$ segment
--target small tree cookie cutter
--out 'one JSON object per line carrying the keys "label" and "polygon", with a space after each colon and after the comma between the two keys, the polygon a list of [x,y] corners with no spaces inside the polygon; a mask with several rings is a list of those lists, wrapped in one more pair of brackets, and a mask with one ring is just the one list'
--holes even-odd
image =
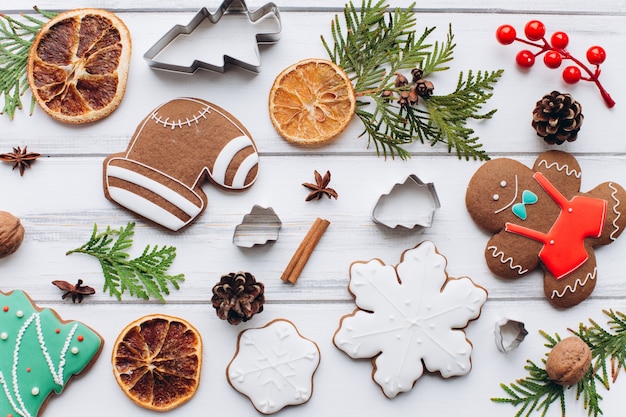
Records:
{"label": "small tree cookie cutter", "polygon": [[389,193],[380,196],[372,212],[372,218],[374,222],[393,229],[398,228],[411,229],[418,233],[422,233],[427,228],[431,226],[433,221],[434,213],[441,205],[433,183],[424,183],[415,175],[411,173],[403,183],[398,183],[394,185]]}
{"label": "small tree cookie cutter", "polygon": [[[271,44],[279,40],[282,27],[278,7],[273,3],[268,3],[254,11],[250,11],[243,0],[225,0],[213,14],[204,6],[187,25],[175,25],[143,55],[151,68],[192,74],[199,68],[222,73],[225,71],[227,64],[233,64],[252,72],[259,73],[261,66],[260,54],[258,44]],[[189,54],[197,54],[196,58]]]}
{"label": "small tree cookie cutter", "polygon": [[279,231],[282,225],[281,221],[275,212],[271,207],[266,208],[255,204],[249,214],[244,215],[242,222],[236,226],[233,237],[233,244],[239,247],[250,248],[257,245],[263,245],[271,241],[275,241],[278,239]]}

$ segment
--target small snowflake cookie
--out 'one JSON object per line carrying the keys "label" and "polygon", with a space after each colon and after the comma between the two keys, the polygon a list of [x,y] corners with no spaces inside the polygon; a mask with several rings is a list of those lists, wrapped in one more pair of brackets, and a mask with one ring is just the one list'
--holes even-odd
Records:
{"label": "small snowflake cookie", "polygon": [[260,328],[248,329],[240,333],[236,353],[227,368],[226,374],[229,382],[234,389],[247,396],[258,411],[264,414],[272,414],[289,405],[299,405],[308,401],[311,397],[313,389],[313,376],[320,362],[320,352],[316,343],[302,336],[292,322],[282,319],[277,319]]}
{"label": "small snowflake cookie", "polygon": [[50,395],[61,393],[65,386],[73,376],[86,370],[97,358],[104,342],[99,335],[90,328],[79,322],[61,320],[53,310],[38,308],[24,292],[16,290],[9,293],[0,293],[0,386],[0,416],[35,417],[41,413]]}
{"label": "small snowflake cookie", "polygon": [[521,277],[541,266],[544,271],[544,293],[553,306],[563,308],[571,307],[585,300],[592,292],[596,284],[597,271],[594,247],[611,243],[619,237],[626,225],[626,216],[622,215],[626,191],[616,182],[606,182],[598,185],[588,192],[581,192],[582,171],[577,161],[571,154],[559,151],[548,151],[539,155],[532,168],[510,158],[500,158],[489,161],[480,167],[469,182],[466,195],[466,206],[473,220],[484,229],[493,235],[486,244],[485,255],[487,265],[493,273],[503,278],[514,279]]}
{"label": "small snowflake cookie", "polygon": [[343,317],[333,339],[334,345],[354,359],[372,358],[374,381],[380,386],[387,397],[392,398],[400,393],[410,391],[422,374],[425,366],[429,372],[438,372],[444,377],[465,375],[470,371],[472,346],[463,329],[469,321],[479,317],[481,309],[487,298],[487,291],[467,277],[449,278],[446,272],[446,258],[439,253],[432,242],[426,241],[402,253],[401,262],[396,267],[384,264],[381,260],[375,259],[368,262],[356,262],[351,265],[349,290],[354,297],[357,308],[352,314]]}

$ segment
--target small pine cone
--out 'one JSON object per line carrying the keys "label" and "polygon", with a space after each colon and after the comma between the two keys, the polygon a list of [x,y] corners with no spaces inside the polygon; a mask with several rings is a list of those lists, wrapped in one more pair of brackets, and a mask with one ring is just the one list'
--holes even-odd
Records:
{"label": "small pine cone", "polygon": [[235,273],[230,273],[221,277],[220,282],[216,284],[213,288],[212,304],[219,318],[225,320],[234,325],[247,321],[255,314],[263,311],[264,297],[264,285],[256,280],[254,276],[247,272],[239,272]]}
{"label": "small pine cone", "polygon": [[415,86],[417,93],[420,97],[427,98],[431,96],[432,96],[434,90],[434,86],[432,82],[424,79],[419,79],[415,84]]}
{"label": "small pine cone", "polygon": [[569,94],[552,91],[537,102],[533,114],[532,126],[536,131],[538,136],[542,137],[547,143],[560,145],[566,141],[570,142],[575,141],[584,119],[581,105]]}

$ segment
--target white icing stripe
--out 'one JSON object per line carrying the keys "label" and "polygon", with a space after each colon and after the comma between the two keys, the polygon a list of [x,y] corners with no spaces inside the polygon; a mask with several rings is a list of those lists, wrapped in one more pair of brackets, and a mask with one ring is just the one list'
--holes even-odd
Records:
{"label": "white icing stripe", "polygon": [[[168,211],[154,203],[140,196],[125,189],[109,186],[109,194],[114,201],[144,217],[157,223],[169,229],[174,231],[178,230],[187,224],[183,221]],[[197,213],[191,216],[192,220],[202,210],[198,208]]]}
{"label": "white icing stripe", "polygon": [[259,158],[256,152],[245,158],[240,165],[234,178],[231,186],[234,188],[244,188],[246,185],[245,181],[250,171],[258,164]]}
{"label": "white icing stripe", "polygon": [[568,165],[560,165],[556,162],[553,162],[549,164],[548,163],[545,159],[543,159],[537,164],[539,168],[542,164],[543,165],[547,168],[545,169],[550,169],[555,166],[556,166],[557,171],[561,172],[565,170],[566,175],[571,176],[569,175],[573,175],[577,178],[581,178],[581,172],[574,169],[570,169]]}
{"label": "white icing stripe", "polygon": [[554,299],[555,297],[562,298],[565,294],[568,291],[574,294],[578,288],[578,286],[582,287],[586,285],[589,280],[594,280],[596,277],[597,268],[594,267],[593,272],[587,274],[584,280],[576,279],[574,286],[568,285],[560,292],[554,289],[551,296],[551,299]]}
{"label": "white icing stripe", "polygon": [[509,264],[510,268],[514,270],[517,269],[520,276],[528,272],[528,269],[524,269],[521,265],[514,265],[512,257],[505,258],[504,252],[499,250],[496,246],[489,246],[486,250],[492,250],[492,257],[496,258],[500,257],[500,262],[503,264]]}
{"label": "white icing stripe", "polygon": [[[158,182],[131,170],[109,164],[107,168],[107,176],[121,179],[142,187],[158,195],[166,200],[192,217],[199,213],[200,208],[180,194],[168,187]],[[141,198],[145,201],[154,204],[148,200]],[[114,188],[109,185],[110,189]]]}
{"label": "white icing stripe", "polygon": [[620,204],[619,200],[616,196],[619,190],[610,182],[608,185],[612,191],[611,196],[615,203],[612,208],[616,216],[612,222],[614,228],[613,232],[609,236],[612,241],[616,240],[615,234],[619,233],[620,228],[617,224],[617,220],[621,217],[621,212],[616,209]]}
{"label": "white icing stripe", "polygon": [[30,416],[29,412],[24,413],[23,411],[19,409],[17,405],[14,401],[9,390],[8,384],[7,383],[2,372],[0,370],[0,383],[4,389],[5,395],[11,405],[11,406],[15,412],[24,417]]}
{"label": "white icing stripe", "polygon": [[217,183],[224,186],[226,172],[232,160],[237,153],[247,147],[251,147],[252,143],[249,137],[244,135],[234,138],[224,146],[216,158],[211,174],[212,179]]}

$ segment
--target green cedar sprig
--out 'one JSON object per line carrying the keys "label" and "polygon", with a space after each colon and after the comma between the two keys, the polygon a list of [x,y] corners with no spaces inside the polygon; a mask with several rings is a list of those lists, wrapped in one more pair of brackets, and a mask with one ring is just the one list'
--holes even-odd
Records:
{"label": "green cedar sprig", "polygon": [[410,153],[402,147],[417,140],[432,146],[441,142],[448,146],[448,152],[455,150],[458,158],[488,160],[489,157],[467,123],[469,119],[490,119],[496,110],[481,114],[480,110],[492,95],[493,87],[504,70],[461,73],[455,91],[447,95],[422,98],[417,106],[401,105],[381,95],[383,91],[399,92],[408,87],[396,87],[393,82],[397,72],[418,67],[422,69],[425,77],[429,74],[450,69],[448,63],[453,59],[454,37],[450,25],[445,42],[427,43],[427,38],[436,28],[426,28],[418,38],[414,29],[416,21],[411,5],[405,10],[397,8],[390,12],[382,0],[373,5],[371,0],[363,0],[361,8],[357,9],[352,2],[345,6],[342,25],[337,15],[331,23],[332,47],[322,35],[322,42],[331,60],[341,67],[350,77],[358,99],[356,114],[364,125],[363,135],[367,136],[369,145],[373,143],[379,155],[408,159]]}
{"label": "green cedar sprig", "polygon": [[[34,39],[45,22],[29,15],[23,14],[24,22],[9,16],[0,13],[0,95],[5,100],[1,113],[6,115],[12,120],[17,109],[23,109],[21,97],[29,87],[27,80],[27,66],[28,56]],[[49,19],[54,17],[57,13],[42,11],[35,7],[36,12]],[[35,98],[31,99],[30,113],[34,112]]]}
{"label": "green cedar sprig", "polygon": [[[621,370],[626,369],[626,315],[618,311],[608,310],[603,310],[603,312],[608,318],[609,330],[605,329],[592,319],[589,320],[590,326],[584,326],[581,322],[577,331],[569,329],[589,345],[592,353],[594,367],[602,384],[609,390],[610,383],[615,381]],[[608,369],[610,363],[610,380]]]}
{"label": "green cedar sprig", "polygon": [[126,226],[114,231],[109,225],[104,232],[99,233],[95,223],[92,234],[88,242],[78,248],[68,251],[67,255],[74,253],[83,253],[96,257],[99,261],[102,268],[105,280],[103,291],[120,300],[126,290],[132,296],[146,300],[152,297],[164,302],[164,294],[168,295],[170,291],[169,286],[179,289],[180,282],[184,281],[184,274],[170,275],[166,273],[176,256],[176,248],[171,246],[153,247],[147,246],[139,257],[130,260],[127,251],[132,245],[132,237],[134,233],[134,222],[129,222]]}
{"label": "green cedar sprig", "polygon": [[[584,408],[589,416],[597,417],[604,414],[600,407],[601,396],[598,392],[598,385],[610,390],[610,384],[614,383],[620,372],[626,369],[626,314],[611,310],[602,310],[608,319],[608,330],[590,318],[588,326],[580,323],[577,330],[567,329],[572,333],[582,339],[590,348],[592,355],[592,364],[588,372],[576,386],[576,400],[582,398]],[[549,406],[558,400],[561,405],[561,414],[565,416],[564,387],[551,381],[545,370],[546,359],[543,358],[543,368],[528,360],[525,369],[529,372],[529,376],[508,385],[500,384],[501,388],[507,393],[509,397],[492,398],[493,402],[508,403],[520,408],[514,417],[529,416],[535,411],[545,416]],[[547,340],[546,347],[552,349],[560,339],[557,333],[554,338],[540,330],[541,335]]]}

